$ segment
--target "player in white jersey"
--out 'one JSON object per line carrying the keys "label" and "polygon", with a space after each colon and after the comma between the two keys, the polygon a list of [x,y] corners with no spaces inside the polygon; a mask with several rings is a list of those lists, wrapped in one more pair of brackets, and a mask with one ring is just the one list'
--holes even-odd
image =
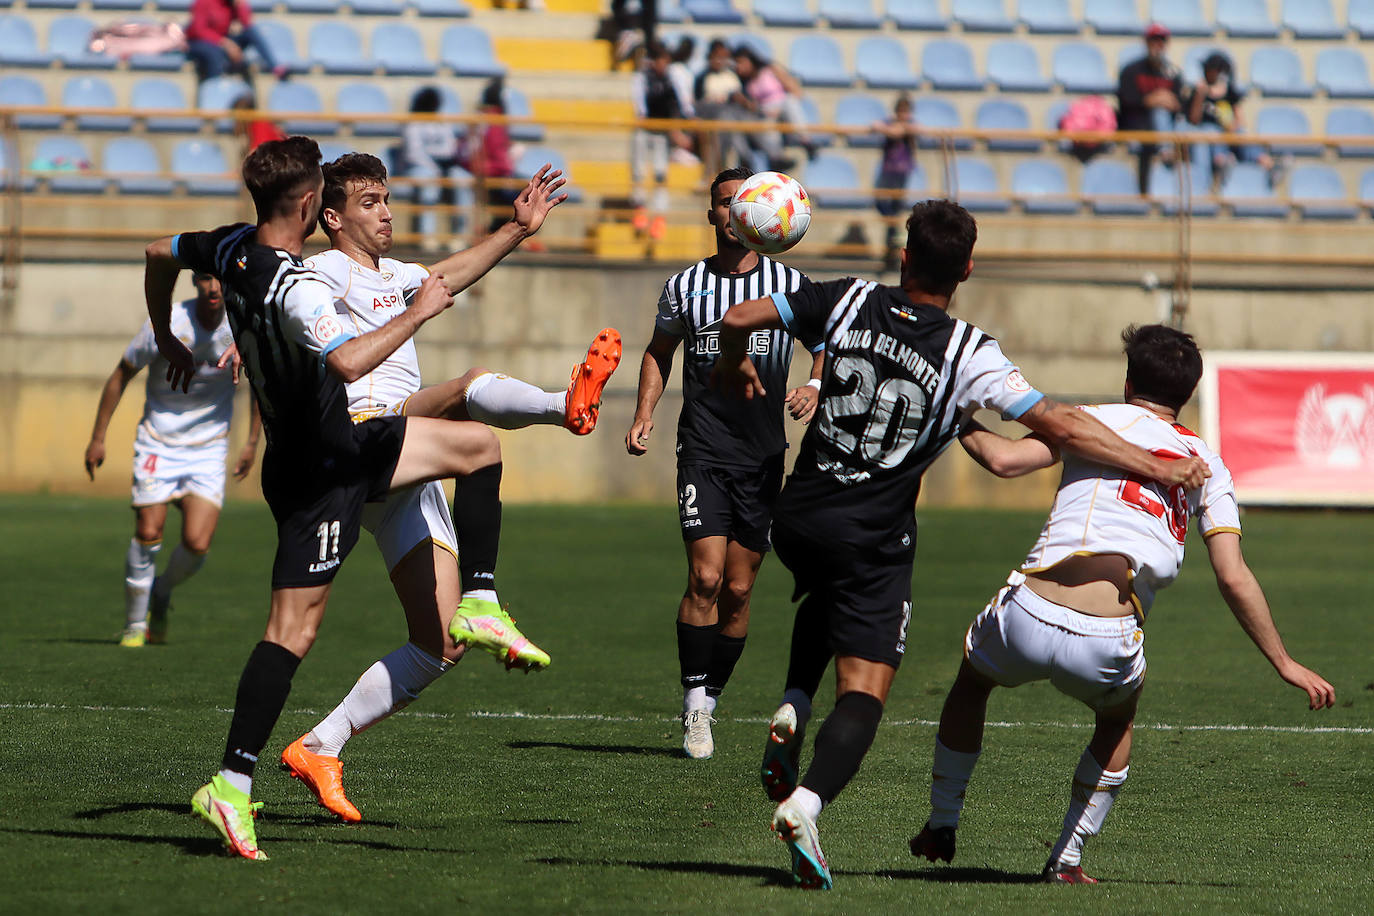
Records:
{"label": "player in white jersey", "polygon": [[[171,331],[190,348],[199,369],[186,393],[167,383],[167,363],[159,354],[151,323],[146,320],[104,385],[84,463],[91,480],[104,460],[107,427],[127,385],[144,368],[149,366],[143,416],[137,428],[134,451],[132,499],[136,527],[125,558],[125,626],[119,645],[132,648],[165,641],[172,590],[202,568],[212,540],[224,495],[228,441],[235,386],[231,368],[216,368],[233,341],[226,317],[219,280],[208,274],[196,274],[193,279],[197,296],[172,307]],[[155,576],[155,564],[170,503],[183,513],[181,538],[161,576]],[[261,424],[254,401],[249,436],[234,465],[235,478],[244,479],[254,462]]]}
{"label": "player in white jersey", "polygon": [[[950,862],[965,791],[980,752],[988,696],[994,688],[1048,679],[1059,690],[1088,704],[1096,713],[1096,728],[1074,774],[1068,814],[1042,874],[1046,880],[1061,883],[1096,883],[1080,866],[1084,841],[1098,833],[1128,773],[1134,717],[1145,673],[1143,625],[1157,591],[1174,581],[1182,565],[1188,520],[1195,517],[1224,600],[1244,630],[1284,680],[1305,692],[1314,711],[1334,704],[1334,687],[1287,654],[1259,584],[1241,554],[1239,516],[1231,477],[1220,457],[1196,435],[1177,423],[1177,411],[1188,401],[1201,374],[1202,360],[1191,335],[1160,325],[1128,329],[1123,335],[1128,364],[1124,404],[1083,407],[1123,438],[1162,457],[1196,455],[1206,460],[1212,475],[1201,488],[1168,487],[1066,454],[1061,484],[1045,527],[1025,561],[972,624],[965,638],[965,659],[943,708],[934,755],[930,818],[911,844],[912,854]],[[972,423],[960,438],[966,449],[989,470],[1007,478],[1052,465],[1060,456],[1035,435],[1011,442]]]}
{"label": "player in white jersey", "polygon": [[[283,765],[310,788],[323,805],[349,822],[362,818],[342,789],[340,753],[350,738],[408,704],[473,646],[490,651],[509,667],[537,670],[549,665],[549,656],[522,635],[508,615],[463,566],[451,515],[441,484],[430,482],[390,494],[384,502],[366,504],[361,522],[374,535],[407,618],[409,641],[367,669],[338,707],[282,753]],[[476,420],[508,430],[534,424],[560,425],[581,436],[595,428],[600,394],[619,360],[619,337],[609,328],[598,335],[567,391],[547,392],[516,379],[477,368],[452,381],[423,389],[413,338],[408,340],[370,372],[346,385],[348,411],[356,423],[378,416],[432,416]],[[411,297],[431,273],[426,267],[385,257],[392,247],[386,168],[376,157],[352,152],[324,166],[322,223],[333,247],[304,262],[331,286],[340,321],[359,335],[377,330],[406,310]],[[471,285],[542,225],[549,211],[563,200],[561,173],[543,168],[516,200],[513,218],[503,230],[434,266],[454,294]]]}

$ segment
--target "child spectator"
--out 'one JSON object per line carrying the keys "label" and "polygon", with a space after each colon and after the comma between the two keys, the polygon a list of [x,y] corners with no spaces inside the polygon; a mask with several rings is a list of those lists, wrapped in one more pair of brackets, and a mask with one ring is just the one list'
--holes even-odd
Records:
{"label": "child spectator", "polygon": [[[1214,52],[1203,61],[1203,78],[1193,87],[1188,109],[1188,121],[1205,132],[1222,133],[1242,133],[1246,127],[1241,107],[1245,94],[1232,80],[1232,63],[1224,53]],[[1210,155],[1213,186],[1220,186],[1232,166],[1238,161],[1253,162],[1270,172],[1272,183],[1275,162],[1266,149],[1256,144],[1240,144],[1212,143],[1204,147]]]}
{"label": "child spectator", "polygon": [[[895,103],[892,118],[873,124],[873,129],[884,137],[882,159],[874,187],[880,191],[903,192],[915,165],[917,126],[914,122],[912,100],[904,92]],[[908,209],[904,196],[888,196],[880,195],[875,198],[875,206],[878,212],[887,219],[885,242],[885,263],[890,269],[896,262],[898,227],[892,218]]]}

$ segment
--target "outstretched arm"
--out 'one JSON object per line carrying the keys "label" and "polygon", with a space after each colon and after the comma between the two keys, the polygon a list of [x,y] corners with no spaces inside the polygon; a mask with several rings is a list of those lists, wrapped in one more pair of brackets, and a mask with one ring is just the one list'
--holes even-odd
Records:
{"label": "outstretched arm", "polygon": [[189,348],[173,334],[170,328],[172,295],[183,264],[172,253],[173,237],[168,236],[149,244],[145,250],[145,301],[159,351],[168,362],[166,379],[173,388],[180,386],[185,393],[195,370],[194,358]]}
{"label": "outstretched arm", "polygon": [[1334,704],[1335,688],[1318,674],[1293,660],[1288,654],[1272,618],[1271,611],[1260,585],[1243,558],[1239,534],[1224,530],[1207,536],[1205,541],[1221,595],[1245,632],[1274,667],[1282,679],[1307,693],[1311,709],[1329,708]]}
{"label": "outstretched arm", "polygon": [[85,467],[90,479],[94,481],[94,470],[102,465],[106,456],[105,438],[109,423],[127,385],[139,370],[121,359],[103,387],[91,436],[84,458]]}
{"label": "outstretched arm", "polygon": [[672,357],[681,339],[656,328],[642,360],[634,419],[626,437],[626,448],[630,455],[638,456],[647,453],[649,439],[654,426],[652,414],[664,391],[671,369]]}
{"label": "outstretched arm", "polygon": [[968,420],[960,433],[959,441],[969,455],[983,467],[998,477],[1009,478],[1021,476],[1054,465],[1059,459],[1058,451],[1040,435],[1033,433],[1019,439],[1011,439],[993,432],[974,420]]}

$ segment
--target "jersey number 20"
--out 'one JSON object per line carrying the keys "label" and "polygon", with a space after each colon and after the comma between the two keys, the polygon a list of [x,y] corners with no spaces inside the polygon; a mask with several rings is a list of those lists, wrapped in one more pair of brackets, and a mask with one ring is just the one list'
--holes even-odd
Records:
{"label": "jersey number 20", "polygon": [[[848,355],[835,359],[831,371],[833,385],[849,392],[826,397],[817,433],[840,451],[855,456],[866,466],[889,468],[899,465],[914,445],[924,417],[925,393],[916,383],[907,379],[892,377],[877,383],[877,369],[865,358]],[[840,427],[836,420],[850,417],[866,417],[862,432],[857,435]]]}

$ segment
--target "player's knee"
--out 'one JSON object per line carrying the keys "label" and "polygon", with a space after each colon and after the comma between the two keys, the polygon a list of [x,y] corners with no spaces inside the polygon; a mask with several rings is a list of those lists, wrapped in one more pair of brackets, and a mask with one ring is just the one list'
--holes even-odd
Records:
{"label": "player's knee", "polygon": [[161,523],[149,521],[140,520],[136,522],[135,531],[135,535],[136,539],[143,543],[148,544],[160,541],[162,537],[163,527]]}
{"label": "player's knee", "polygon": [[689,594],[696,598],[714,601],[719,597],[722,586],[722,573],[720,569],[710,565],[701,565],[693,564],[690,570],[688,586]]}
{"label": "player's knee", "polygon": [[209,552],[213,538],[213,531],[203,533],[199,532],[183,533],[181,541],[183,547],[188,551],[199,556],[203,556]]}
{"label": "player's knee", "polygon": [[721,599],[723,604],[728,604],[732,610],[732,616],[742,613],[746,615],[752,591],[753,581],[745,581],[731,580],[722,587]]}
{"label": "player's knee", "polygon": [[500,463],[502,459],[500,440],[489,427],[481,426],[474,445],[473,456],[475,466],[479,468]]}

